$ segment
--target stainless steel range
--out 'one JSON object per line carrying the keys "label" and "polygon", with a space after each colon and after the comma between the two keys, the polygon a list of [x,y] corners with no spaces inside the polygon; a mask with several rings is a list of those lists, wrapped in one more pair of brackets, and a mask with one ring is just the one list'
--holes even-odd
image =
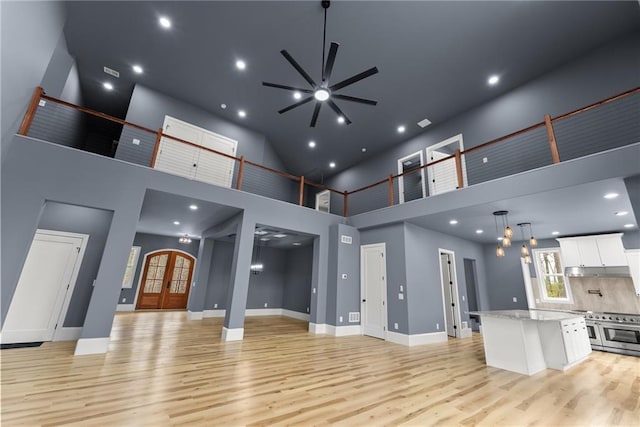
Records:
{"label": "stainless steel range", "polygon": [[586,312],[584,314],[589,336],[593,350],[598,350],[631,355],[640,356],[640,315],[617,313],[598,313]]}

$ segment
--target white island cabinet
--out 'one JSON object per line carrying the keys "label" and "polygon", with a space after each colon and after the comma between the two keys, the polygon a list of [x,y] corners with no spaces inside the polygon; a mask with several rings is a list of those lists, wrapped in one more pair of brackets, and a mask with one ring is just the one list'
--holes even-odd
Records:
{"label": "white island cabinet", "polygon": [[532,375],[545,369],[549,368],[563,371],[585,360],[591,351],[590,343],[584,318],[577,314],[561,312],[536,310],[506,310],[502,311],[485,311],[472,313],[481,316],[482,331],[487,365],[527,375]]}

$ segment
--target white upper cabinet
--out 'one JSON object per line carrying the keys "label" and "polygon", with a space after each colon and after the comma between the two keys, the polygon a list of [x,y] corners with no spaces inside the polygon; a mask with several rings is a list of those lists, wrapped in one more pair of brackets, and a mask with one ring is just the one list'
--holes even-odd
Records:
{"label": "white upper cabinet", "polygon": [[566,267],[580,267],[625,266],[628,264],[621,238],[623,233],[617,233],[607,235],[589,236],[570,238],[561,238],[557,239],[560,244],[563,262]]}

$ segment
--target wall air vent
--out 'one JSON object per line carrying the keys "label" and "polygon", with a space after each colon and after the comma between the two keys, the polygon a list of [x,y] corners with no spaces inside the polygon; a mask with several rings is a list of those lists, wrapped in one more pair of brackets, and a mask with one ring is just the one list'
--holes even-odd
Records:
{"label": "wall air vent", "polygon": [[341,235],[341,243],[350,244],[352,244],[352,238],[351,236]]}
{"label": "wall air vent", "polygon": [[119,78],[119,72],[105,66],[104,68],[103,66],[103,70],[105,73],[117,78]]}
{"label": "wall air vent", "polygon": [[352,323],[359,323],[360,321],[360,312],[349,312],[349,322]]}
{"label": "wall air vent", "polygon": [[430,120],[425,118],[421,121],[417,123],[421,128],[424,128],[430,125],[431,123],[431,121]]}

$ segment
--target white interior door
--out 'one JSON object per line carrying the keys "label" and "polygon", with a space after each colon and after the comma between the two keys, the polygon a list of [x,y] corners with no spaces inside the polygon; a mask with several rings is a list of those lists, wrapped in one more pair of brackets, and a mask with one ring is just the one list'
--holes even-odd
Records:
{"label": "white interior door", "polygon": [[[199,148],[162,136],[156,159],[155,168],[169,173],[185,177],[194,180],[198,159]],[[166,116],[164,121],[163,132],[168,135],[200,145],[202,137],[202,133],[199,129],[179,120]]]}
{"label": "white interior door", "polygon": [[455,261],[452,252],[440,250],[440,257],[441,282],[442,286],[445,319],[445,324],[447,335],[453,337],[457,337],[461,322],[460,317],[457,290],[457,281],[455,271]]}
{"label": "white interior door", "polygon": [[[204,150],[199,150],[199,159],[198,157],[195,179],[212,184],[230,188],[232,184],[235,160]],[[209,148],[235,157],[237,145],[236,141],[203,130],[202,134],[201,143],[203,147]]]}
{"label": "white interior door", "polygon": [[361,305],[363,333],[366,335],[382,339],[386,338],[387,322],[386,298],[387,294],[386,285],[386,266],[385,243],[380,244],[366,245],[361,246]]}
{"label": "white interior door", "polygon": [[[454,190],[458,188],[457,171],[454,157],[449,160],[444,161],[432,166],[427,167],[427,171],[429,186],[429,195],[434,195]],[[427,158],[427,163],[431,163],[438,160],[451,156],[455,149],[464,150],[462,133],[446,140],[426,148]],[[463,185],[468,185],[465,159],[464,154],[461,159],[463,180]],[[443,149],[445,147],[449,148],[447,150]]]}
{"label": "white interior door", "polygon": [[330,213],[330,190],[325,190],[316,194],[315,205],[315,210],[323,212]]}
{"label": "white interior door", "polygon": [[11,343],[49,341],[53,339],[56,327],[61,327],[75,283],[88,236],[54,231],[38,230],[33,240],[7,314],[0,339],[2,343]]}

